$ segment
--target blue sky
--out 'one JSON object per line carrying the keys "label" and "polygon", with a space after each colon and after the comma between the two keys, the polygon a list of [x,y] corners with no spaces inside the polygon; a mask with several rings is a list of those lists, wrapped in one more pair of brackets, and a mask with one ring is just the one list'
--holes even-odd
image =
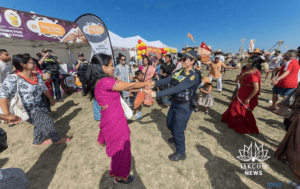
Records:
{"label": "blue sky", "polygon": [[[181,1],[177,0],[167,1],[124,1],[110,0],[106,1],[100,0],[53,0],[49,1],[19,0],[11,0],[9,1],[2,1],[0,6],[29,12],[34,11],[35,13],[67,20],[73,21],[82,14],[87,13],[93,13],[100,17],[105,23],[109,30],[123,37],[129,37],[139,35],[149,41],[159,40],[168,45],[179,49],[187,44],[187,32],[191,33],[194,36],[195,44],[190,39],[188,43],[191,46],[199,46],[202,41],[211,46],[215,50],[220,48],[224,53],[233,52],[237,53],[240,47],[242,38],[245,38],[244,49],[247,49],[250,39],[256,39],[255,47],[269,49],[279,40],[283,40],[289,49],[296,49],[300,44],[300,0],[231,0]],[[283,45],[280,51],[285,52],[286,50]]]}

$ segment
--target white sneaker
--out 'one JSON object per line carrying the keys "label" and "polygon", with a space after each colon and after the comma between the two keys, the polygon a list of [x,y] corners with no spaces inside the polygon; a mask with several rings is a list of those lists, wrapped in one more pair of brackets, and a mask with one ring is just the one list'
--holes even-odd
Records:
{"label": "white sneaker", "polygon": [[274,101],[270,100],[267,102],[272,104],[273,102]]}

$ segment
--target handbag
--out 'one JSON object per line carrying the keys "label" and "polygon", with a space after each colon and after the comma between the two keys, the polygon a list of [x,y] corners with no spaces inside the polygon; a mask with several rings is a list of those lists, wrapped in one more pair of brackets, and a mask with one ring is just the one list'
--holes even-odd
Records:
{"label": "handbag", "polygon": [[10,100],[9,105],[9,109],[10,113],[21,118],[21,122],[23,122],[29,119],[28,113],[27,112],[24,106],[21,98],[20,97],[18,89],[19,89],[19,81],[18,76],[15,75],[17,80],[17,91],[12,99]]}
{"label": "handbag", "polygon": [[127,119],[131,119],[131,118],[133,115],[133,113],[129,106],[128,106],[121,96],[120,95],[120,99],[121,103],[125,116]]}
{"label": "handbag", "polygon": [[100,114],[101,108],[97,102],[96,99],[94,99],[93,104],[94,119],[97,121],[100,121],[101,119],[101,112]]}
{"label": "handbag", "polygon": [[7,141],[7,135],[5,131],[1,128],[0,129],[0,153],[7,149],[8,148]]}
{"label": "handbag", "polygon": [[295,88],[288,96],[281,101],[281,104],[284,106],[288,106],[288,107],[292,106],[292,105],[294,102],[297,94],[297,90]]}
{"label": "handbag", "polygon": [[287,106],[280,106],[279,109],[275,110],[275,113],[285,118],[290,118],[294,111],[292,110],[293,109]]}
{"label": "handbag", "polygon": [[278,110],[275,111],[275,113],[285,118],[290,118],[292,115],[294,111],[292,107],[291,107],[295,101],[297,95],[297,93],[298,95],[297,90],[299,88],[295,89],[285,98],[281,101],[281,105]]}

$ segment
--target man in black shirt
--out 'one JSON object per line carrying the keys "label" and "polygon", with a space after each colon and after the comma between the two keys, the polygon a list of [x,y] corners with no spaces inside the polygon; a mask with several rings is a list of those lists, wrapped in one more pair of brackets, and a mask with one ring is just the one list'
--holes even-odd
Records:
{"label": "man in black shirt", "polygon": [[[172,62],[171,60],[171,56],[170,55],[166,55],[165,60],[166,58],[166,62],[165,63],[161,65],[160,70],[160,74],[162,79],[165,78],[166,78],[172,74],[176,67]],[[164,96],[163,98],[162,96],[162,101],[165,106],[169,106],[171,105],[171,101],[169,100],[169,96]],[[169,88],[168,85],[166,85],[162,87],[164,89],[162,90],[167,89]]]}
{"label": "man in black shirt", "polygon": [[57,102],[63,102],[62,98],[61,100],[60,86],[61,82],[59,76],[60,75],[59,68],[60,70],[59,64],[63,64],[54,54],[47,49],[43,49],[42,51],[42,55],[43,55],[39,60],[38,62],[41,66],[42,69],[47,71],[47,73],[51,74],[51,79],[54,84],[55,90],[55,94]]}
{"label": "man in black shirt", "polygon": [[78,69],[78,75],[79,79],[82,84],[82,89],[84,92],[85,88],[86,78],[85,76],[89,63],[85,58],[84,60],[84,54],[82,53],[78,53],[78,59],[75,63],[74,66],[75,64],[75,69]]}

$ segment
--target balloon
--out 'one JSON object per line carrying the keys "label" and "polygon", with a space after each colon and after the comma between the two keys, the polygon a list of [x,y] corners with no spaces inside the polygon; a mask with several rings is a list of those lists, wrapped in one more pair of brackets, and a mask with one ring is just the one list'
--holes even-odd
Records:
{"label": "balloon", "polygon": [[136,46],[137,50],[140,46],[138,43]]}
{"label": "balloon", "polygon": [[146,50],[144,49],[143,48],[142,53],[146,53]]}
{"label": "balloon", "polygon": [[138,44],[140,44],[142,41],[143,40],[138,40]]}
{"label": "balloon", "polygon": [[142,51],[138,50],[137,53],[138,55],[142,54]]}
{"label": "balloon", "polygon": [[147,46],[143,46],[143,49],[147,50]]}
{"label": "balloon", "polygon": [[139,60],[142,58],[139,54],[137,57],[138,61]]}
{"label": "balloon", "polygon": [[142,46],[139,46],[138,50],[141,50],[139,51],[143,50],[143,47]]}
{"label": "balloon", "polygon": [[141,46],[143,47],[145,45],[144,42],[141,42],[140,45]]}
{"label": "balloon", "polygon": [[145,44],[143,45],[147,47],[147,44],[143,43]]}

